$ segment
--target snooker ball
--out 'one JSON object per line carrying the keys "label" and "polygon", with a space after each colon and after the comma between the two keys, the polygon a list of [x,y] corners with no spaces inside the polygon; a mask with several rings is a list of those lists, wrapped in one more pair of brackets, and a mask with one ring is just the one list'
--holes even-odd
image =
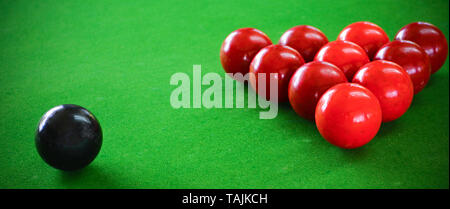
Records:
{"label": "snooker ball", "polygon": [[[255,55],[263,48],[267,46],[272,44],[272,43],[268,36],[262,32],[256,29],[252,28],[242,28],[235,31],[228,35],[221,46],[220,55],[221,64],[226,72],[232,74],[231,77],[236,73],[240,73],[245,76],[249,71],[249,66]],[[238,81],[244,82],[244,80],[240,80]],[[239,79],[241,77],[235,77]]]}
{"label": "snooker ball", "polygon": [[314,120],[315,109],[318,101],[324,92],[333,86],[340,83],[346,83],[347,81],[344,73],[338,68],[330,63],[318,61],[314,61],[305,64],[296,71],[292,77],[289,84],[288,95],[289,101],[295,112],[302,117],[310,120]]}
{"label": "snooker ball", "polygon": [[380,48],[373,60],[384,60],[391,61],[401,66],[409,75],[412,81],[414,88],[414,93],[417,94],[425,87],[429,80],[431,73],[431,67],[430,62],[428,56],[424,50],[418,45],[410,41],[404,40],[395,40]]}
{"label": "snooker ball", "polygon": [[[289,82],[293,74],[298,68],[304,64],[304,61],[301,55],[295,50],[287,46],[277,45],[270,45],[260,50],[251,63],[250,68],[250,84],[259,96],[267,100],[270,100],[274,102],[286,102],[288,99],[288,90]],[[271,93],[273,93],[279,94],[275,97],[271,94],[270,88],[278,90]],[[271,87],[271,83],[275,85],[275,81],[277,85],[275,87]]]}
{"label": "snooker ball", "polygon": [[350,83],[342,83],[334,86],[329,89],[323,94],[318,103],[316,108],[315,117],[316,125],[320,133],[327,141],[336,146],[343,148],[349,149],[361,147],[371,141],[377,133],[381,125],[382,119],[382,111],[378,100],[374,94],[366,88],[358,84]]}
{"label": "snooker ball", "polygon": [[306,63],[307,62],[313,61],[314,57],[321,47],[327,43],[328,43],[328,39],[323,33],[323,32],[316,28],[312,26],[306,25],[299,25],[301,26],[296,26],[286,31],[281,37],[278,44],[289,46],[298,51],[302,56]]}
{"label": "snooker ball", "polygon": [[352,42],[346,41],[337,40],[328,43],[319,50],[315,57],[314,61],[323,61],[328,62],[335,65],[344,72],[349,82],[352,80],[354,75],[359,68],[370,61],[366,53],[363,48]]}
{"label": "snooker ball", "polygon": [[395,38],[397,40],[408,40],[418,44],[418,45],[422,47],[429,57],[431,65],[431,72],[432,74],[438,71],[442,66],[444,64],[447,57],[448,51],[447,41],[445,36],[440,29],[433,25],[429,23],[423,22],[415,22],[407,25],[400,29]]}
{"label": "snooker ball", "polygon": [[67,104],[54,107],[43,115],[39,122],[35,137],[35,142],[37,150],[42,159],[48,164],[53,167],[62,170],[77,170],[83,168],[89,164],[95,159],[99,152],[102,144],[102,131],[99,123],[95,116],[86,109],[77,105],[70,104]]}
{"label": "snooker ball", "polygon": [[357,22],[349,25],[342,30],[338,36],[338,40],[350,41],[358,45],[364,49],[370,59],[372,59],[380,47],[389,42],[389,38],[383,29],[377,25],[373,23],[369,22]]}
{"label": "snooker ball", "polygon": [[409,76],[401,66],[389,61],[377,60],[364,65],[356,74],[352,82],[360,84],[370,90],[379,100],[382,112],[382,121],[385,122],[393,121],[403,115],[408,109],[413,99],[414,91],[412,82]]}

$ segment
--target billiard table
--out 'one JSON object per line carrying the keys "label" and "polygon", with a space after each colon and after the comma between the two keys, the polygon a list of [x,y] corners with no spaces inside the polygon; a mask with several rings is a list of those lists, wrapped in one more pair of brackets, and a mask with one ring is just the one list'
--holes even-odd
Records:
{"label": "billiard table", "polygon": [[[119,1],[71,1],[44,0],[40,1],[0,1],[0,189],[55,188],[144,188],[156,189],[189,188],[222,189],[255,188],[259,189],[402,188],[449,188],[449,68],[448,59],[440,70],[432,76],[425,90],[414,96],[410,109],[397,120],[383,124],[374,139],[365,146],[355,149],[343,149],[333,146],[321,137],[314,123],[298,116],[287,102],[280,105],[275,119],[259,119],[260,108],[173,108],[169,98],[177,86],[169,84],[173,74],[181,72],[192,78],[194,65],[201,65],[201,75],[216,73],[225,77],[219,56],[220,47],[227,35],[238,28],[251,27],[262,30],[275,44],[286,30],[297,25],[311,25],[318,28],[331,40],[335,40],[342,28],[356,21],[369,21],[381,26],[392,40],[399,29],[410,22],[427,21],[440,28],[448,39],[449,35],[449,3],[445,0],[394,1],[384,0],[363,1],[359,0],[337,1],[326,0],[242,1],[217,1],[209,0],[187,1]],[[75,104],[85,107],[97,117],[103,130],[103,145],[97,158],[88,166],[81,170],[69,172],[52,168],[41,159],[35,147],[35,135],[39,120],[46,111],[60,104]],[[235,87],[247,90],[248,86],[239,84]],[[209,86],[204,84],[203,91]]]}

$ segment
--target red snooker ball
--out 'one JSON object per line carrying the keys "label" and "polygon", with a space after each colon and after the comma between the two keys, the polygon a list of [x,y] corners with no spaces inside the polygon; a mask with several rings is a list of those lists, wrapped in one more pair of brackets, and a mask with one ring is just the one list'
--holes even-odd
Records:
{"label": "red snooker ball", "polygon": [[377,60],[364,65],[356,74],[352,82],[360,84],[370,90],[379,100],[382,112],[382,121],[385,122],[393,121],[403,115],[409,107],[412,101],[414,93],[414,90],[412,82],[409,76],[401,66],[389,61]]}
{"label": "red snooker ball", "polygon": [[382,120],[382,111],[378,100],[374,94],[366,88],[358,84],[348,83],[338,84],[326,91],[320,99],[317,105],[315,115],[316,125],[320,133],[327,141],[336,146],[349,149],[361,147],[371,141],[377,133],[380,127]]}
{"label": "red snooker ball", "polygon": [[364,49],[370,59],[372,59],[380,47],[389,42],[389,38],[383,29],[377,25],[373,23],[369,22],[357,22],[349,25],[342,30],[338,36],[338,40],[349,41],[355,43]]}
{"label": "red snooker ball", "polygon": [[301,26],[296,26],[286,31],[281,37],[278,44],[289,46],[298,51],[302,56],[306,62],[313,61],[314,57],[321,47],[325,45],[328,41],[327,37],[318,29],[312,26],[304,25],[299,25]]}
{"label": "red snooker ball", "polygon": [[291,79],[289,84],[288,95],[290,103],[297,114],[309,120],[314,120],[315,109],[318,101],[324,92],[333,86],[340,83],[346,83],[347,81],[344,73],[338,68],[330,63],[318,61],[313,61],[301,66],[294,74]]}
{"label": "red snooker ball", "polygon": [[354,43],[346,41],[332,41],[323,46],[316,55],[314,61],[323,61],[328,62],[335,65],[344,72],[348,80],[351,81],[354,75],[359,68],[370,61],[365,51],[361,47]]}
{"label": "red snooker ball", "polygon": [[442,66],[444,64],[447,57],[448,51],[447,41],[445,36],[440,29],[433,25],[429,23],[423,22],[415,22],[407,25],[400,29],[395,38],[397,40],[409,40],[416,43],[421,46],[428,55],[431,63],[431,73],[437,72]]}
{"label": "red snooker ball", "polygon": [[263,48],[267,46],[272,44],[272,43],[268,36],[262,32],[256,29],[252,28],[242,28],[235,31],[228,35],[221,46],[220,55],[221,64],[226,72],[234,74],[236,73],[240,73],[245,76],[249,71],[249,66],[255,55]]}
{"label": "red snooker ball", "polygon": [[384,60],[391,61],[401,66],[409,75],[412,81],[414,88],[414,93],[416,94],[420,92],[427,84],[430,77],[431,71],[431,67],[428,56],[422,48],[418,45],[410,41],[402,40],[395,40],[383,46],[377,53],[374,58],[374,60]]}
{"label": "red snooker ball", "polygon": [[[288,100],[288,96],[287,95],[289,82],[293,74],[298,68],[304,64],[304,61],[301,55],[295,50],[287,46],[277,45],[272,45],[261,49],[250,64],[250,81],[251,85],[259,95],[268,100],[273,100],[273,96],[270,95],[270,85],[271,75],[269,74],[276,73],[274,78],[277,83],[278,102],[284,102]],[[265,82],[259,84],[259,81],[261,74],[265,74]],[[265,93],[260,92],[259,88],[264,89]],[[259,85],[264,85],[260,87]]]}

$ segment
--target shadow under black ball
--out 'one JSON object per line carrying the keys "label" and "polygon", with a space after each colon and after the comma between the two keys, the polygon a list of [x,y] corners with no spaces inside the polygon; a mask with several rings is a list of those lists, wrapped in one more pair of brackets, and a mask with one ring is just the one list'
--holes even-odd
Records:
{"label": "shadow under black ball", "polygon": [[63,170],[77,170],[85,167],[91,163],[97,156],[102,146],[102,131],[99,123],[95,116],[86,109],[76,105],[66,104],[52,108],[42,116],[37,129],[35,139],[36,147],[39,154],[46,163],[55,168]]}

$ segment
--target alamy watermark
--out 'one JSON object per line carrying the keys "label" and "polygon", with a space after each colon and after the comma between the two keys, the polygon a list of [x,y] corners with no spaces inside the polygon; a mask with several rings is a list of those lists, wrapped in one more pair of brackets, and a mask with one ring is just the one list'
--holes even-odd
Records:
{"label": "alamy watermark", "polygon": [[[201,65],[193,65],[193,72],[192,81],[188,74],[180,72],[173,74],[170,79],[170,85],[179,86],[172,91],[170,98],[170,103],[172,107],[176,109],[181,108],[244,108],[245,104],[245,89],[242,83],[235,80],[247,81],[249,84],[250,76],[254,81],[255,75],[251,73],[244,75],[240,73],[232,74],[228,73],[223,79],[218,73],[208,73],[202,76],[201,69]],[[266,73],[261,73],[257,75],[258,84],[269,84],[270,97],[270,101],[265,101],[266,89],[266,85],[258,85],[258,97],[250,84],[248,88],[247,99],[247,108],[256,108],[258,106],[263,109],[259,114],[259,119],[272,119],[276,117],[278,112],[278,82],[276,73],[270,73],[269,82],[266,82]],[[202,85],[209,85],[202,93]],[[236,91],[233,90],[236,83]],[[191,103],[191,92],[192,94],[192,106]]]}

